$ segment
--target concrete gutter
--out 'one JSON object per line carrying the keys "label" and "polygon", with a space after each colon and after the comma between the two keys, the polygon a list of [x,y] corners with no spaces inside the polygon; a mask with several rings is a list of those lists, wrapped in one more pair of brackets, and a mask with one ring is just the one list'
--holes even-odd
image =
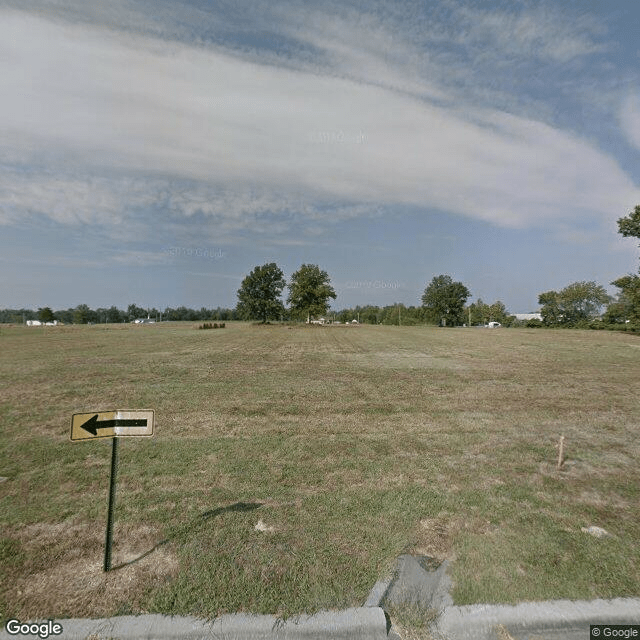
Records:
{"label": "concrete gutter", "polygon": [[[284,621],[270,615],[229,614],[221,616],[212,621],[206,621],[192,617],[175,617],[160,615],[122,616],[103,619],[76,619],[54,620],[62,626],[62,634],[49,636],[51,640],[58,638],[65,640],[174,640],[321,640],[388,640],[388,622],[384,611],[378,607],[361,607],[337,611],[323,611],[311,616],[307,615],[295,616]],[[5,628],[0,631],[0,640],[14,640],[18,638],[36,638],[38,635],[10,635]]]}
{"label": "concrete gutter", "polygon": [[[392,571],[373,586],[365,605],[384,608],[411,605],[428,617],[437,616],[429,629],[431,636],[439,640],[584,640],[589,637],[590,625],[601,624],[622,625],[635,624],[640,627],[640,598],[619,598],[610,600],[572,601],[565,600],[523,603],[514,606],[506,605],[484,605],[454,606],[450,594],[451,580],[447,574],[449,562],[445,561],[438,565],[426,556],[403,555],[398,558]],[[388,639],[400,637],[392,625]]]}
{"label": "concrete gutter", "polygon": [[571,601],[567,600],[523,603],[514,606],[498,605],[449,606],[443,610],[432,630],[433,635],[438,639],[455,640],[527,640],[535,638],[554,639],[579,639],[588,638],[590,625],[602,624],[619,625],[640,625],[640,598],[618,598],[613,600]]}

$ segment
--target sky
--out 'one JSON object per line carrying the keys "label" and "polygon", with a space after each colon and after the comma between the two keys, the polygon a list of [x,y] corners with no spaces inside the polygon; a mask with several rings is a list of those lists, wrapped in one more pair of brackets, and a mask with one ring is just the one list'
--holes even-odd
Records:
{"label": "sky", "polygon": [[315,264],[327,272],[337,295],[333,310],[362,305],[419,304],[431,278],[444,273],[468,286],[472,300],[502,301],[512,314],[537,311],[539,294],[578,281],[595,281],[615,293],[610,281],[638,269],[638,243],[617,233],[617,222],[640,202],[640,5],[634,0],[491,1],[469,0],[273,1],[229,0],[0,0],[0,308],[128,307],[235,307],[241,281],[255,266],[276,262],[288,279],[303,264]]}

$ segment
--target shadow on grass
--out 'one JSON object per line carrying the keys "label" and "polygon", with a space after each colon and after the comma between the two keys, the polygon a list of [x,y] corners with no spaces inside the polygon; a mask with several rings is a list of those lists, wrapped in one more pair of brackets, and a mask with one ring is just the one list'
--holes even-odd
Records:
{"label": "shadow on grass", "polygon": [[262,503],[249,503],[240,502],[224,507],[220,507],[204,512],[195,520],[188,524],[175,534],[159,542],[153,547],[136,558],[127,562],[111,567],[111,571],[117,570],[133,564],[143,559],[148,556],[160,547],[176,539],[186,531],[193,529],[202,522],[218,516],[227,512],[246,512],[254,510],[262,506]]}

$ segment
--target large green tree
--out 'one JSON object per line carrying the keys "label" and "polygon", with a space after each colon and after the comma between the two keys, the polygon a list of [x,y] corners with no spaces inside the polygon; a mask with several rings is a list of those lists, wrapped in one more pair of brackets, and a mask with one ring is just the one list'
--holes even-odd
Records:
{"label": "large green tree", "polygon": [[329,308],[329,299],[336,299],[336,294],[331,284],[327,272],[320,269],[317,265],[304,264],[292,275],[289,287],[289,295],[287,302],[290,306],[292,318],[307,319],[325,315]]}
{"label": "large green tree", "polygon": [[559,292],[551,291],[540,294],[538,301],[541,306],[541,313],[545,324],[551,326],[560,325],[571,326],[581,322],[589,321],[599,315],[601,307],[609,303],[611,298],[602,286],[592,281],[586,282],[582,281],[570,284]]}
{"label": "large green tree", "polygon": [[281,318],[284,313],[284,306],[280,298],[282,291],[286,284],[283,272],[275,263],[270,263],[255,267],[251,273],[245,277],[237,294],[238,298],[237,311],[241,318],[248,320],[260,320],[265,323],[269,320]]}
{"label": "large green tree", "polygon": [[467,299],[471,294],[462,282],[454,282],[450,275],[440,275],[433,278],[431,282],[426,288],[422,297],[422,303],[428,318],[442,326],[462,324],[464,320],[464,306]]}

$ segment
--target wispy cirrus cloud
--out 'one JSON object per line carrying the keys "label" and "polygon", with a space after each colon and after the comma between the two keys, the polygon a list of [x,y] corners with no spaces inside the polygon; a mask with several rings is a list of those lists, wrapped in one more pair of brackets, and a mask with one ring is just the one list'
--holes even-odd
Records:
{"label": "wispy cirrus cloud", "polygon": [[[281,215],[276,230],[286,231],[289,214],[318,223],[325,217],[364,215],[376,208],[404,204],[427,207],[508,227],[573,225],[604,218],[638,196],[638,188],[613,159],[587,141],[538,120],[465,104],[457,109],[441,104],[448,99],[447,90],[422,77],[414,46],[393,36],[376,20],[332,20],[321,13],[304,25],[292,15],[284,31],[322,53],[317,63],[279,64],[291,54],[276,52],[267,64],[224,48],[195,46],[78,23],[54,21],[17,11],[4,11],[0,27],[0,72],[6,92],[0,107],[0,127],[12,143],[4,152],[32,164],[40,153],[55,148],[65,173],[52,177],[47,171],[10,169],[0,180],[4,221],[36,210],[62,223],[88,222],[121,223],[142,208],[161,208],[180,216],[216,217],[222,230],[259,229],[261,213]],[[532,54],[562,61],[598,49],[588,37],[568,37],[566,23],[553,26],[538,17],[493,12],[479,16],[466,7],[459,14],[474,26],[465,37],[473,41],[495,40],[506,51],[511,45],[500,36],[502,26]]]}
{"label": "wispy cirrus cloud", "polygon": [[563,13],[559,7],[542,4],[533,7],[526,5],[519,7],[515,4],[509,9],[481,10],[469,5],[461,5],[455,11],[460,21],[460,28],[458,38],[460,42],[475,45],[490,45],[496,56],[509,56],[524,59],[536,58],[545,61],[565,63],[579,57],[603,52],[607,49],[600,37],[604,30],[602,23],[596,21],[586,13],[578,17],[574,13],[570,16]]}

